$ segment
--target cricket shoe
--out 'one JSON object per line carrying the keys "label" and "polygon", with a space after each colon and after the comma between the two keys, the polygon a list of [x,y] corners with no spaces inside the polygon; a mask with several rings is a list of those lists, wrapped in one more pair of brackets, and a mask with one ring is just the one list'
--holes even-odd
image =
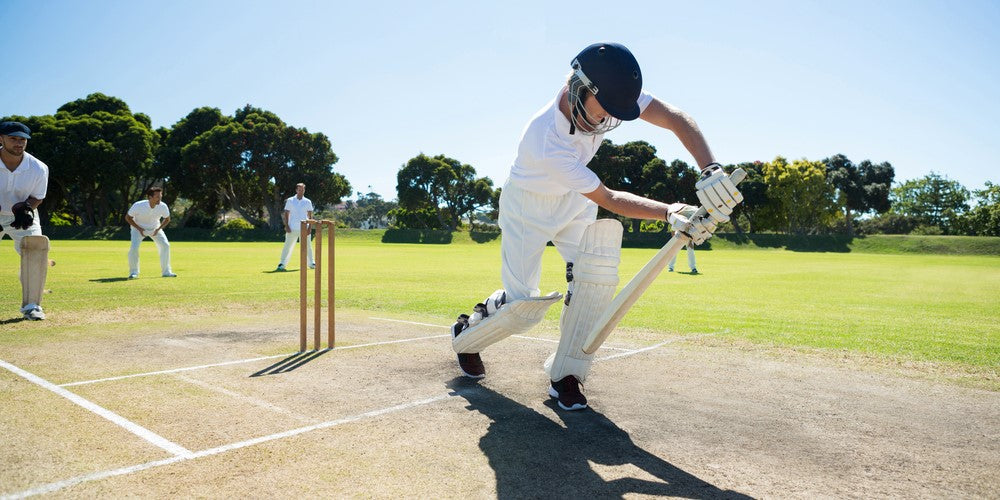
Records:
{"label": "cricket shoe", "polygon": [[128,277],[128,279],[133,280],[138,278],[138,273],[131,273]]}
{"label": "cricket shoe", "polygon": [[279,264],[275,270],[276,271],[280,272],[282,271],[286,271],[285,265],[283,264]]}
{"label": "cricket shoe", "polygon": [[587,407],[587,400],[580,390],[580,383],[574,375],[569,375],[558,381],[552,381],[548,391],[550,396],[556,399],[560,408],[571,411],[583,409]]}
{"label": "cricket shoe", "polygon": [[[480,356],[478,353],[458,353],[457,357],[460,369],[466,377],[477,379],[485,377],[485,368]],[[461,314],[458,318],[455,324],[452,325],[451,330],[453,337],[457,337],[460,333],[469,327],[469,316],[465,314]]]}
{"label": "cricket shoe", "polygon": [[21,312],[23,313],[25,319],[30,320],[45,320],[45,315],[40,305],[33,304],[29,304],[21,308]]}
{"label": "cricket shoe", "polygon": [[176,274],[172,272],[162,273],[162,277],[177,277],[177,274]]}

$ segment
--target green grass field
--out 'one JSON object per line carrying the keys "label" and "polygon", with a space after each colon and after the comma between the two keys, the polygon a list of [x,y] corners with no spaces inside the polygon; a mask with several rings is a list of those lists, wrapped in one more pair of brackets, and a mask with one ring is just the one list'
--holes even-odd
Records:
{"label": "green grass field", "polygon": [[[935,255],[796,252],[772,249],[719,249],[697,253],[699,274],[664,273],[621,323],[652,343],[658,331],[679,334],[715,333],[723,341],[764,349],[790,349],[885,360],[895,364],[924,364],[987,379],[985,386],[1000,386],[1000,257]],[[0,246],[0,344],[30,342],[38,335],[94,336],[123,334],[137,327],[237,323],[284,312],[293,325],[298,305],[298,272],[273,273],[281,248],[281,243],[241,243],[173,242],[172,251],[176,279],[160,279],[155,244],[144,241],[141,257],[143,273],[139,280],[126,281],[128,241],[53,241],[50,256],[58,263],[50,272],[44,305],[50,320],[39,323],[18,322],[17,259],[7,239]],[[350,233],[337,240],[336,297],[338,310],[371,312],[394,317],[445,324],[499,287],[499,243],[439,245],[385,244],[362,233]],[[541,291],[564,290],[563,266],[555,249],[547,250]],[[621,286],[656,252],[651,249],[624,249]],[[553,307],[547,319],[558,322],[558,308]],[[687,271],[682,254],[676,269]],[[297,259],[288,268],[297,269]]]}

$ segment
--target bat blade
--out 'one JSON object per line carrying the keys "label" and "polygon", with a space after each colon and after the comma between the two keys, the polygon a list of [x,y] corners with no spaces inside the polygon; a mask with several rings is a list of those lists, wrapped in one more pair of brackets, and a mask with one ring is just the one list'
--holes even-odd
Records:
{"label": "bat blade", "polygon": [[[629,310],[658,276],[666,265],[691,239],[678,230],[673,236],[622,289],[614,298],[596,323],[583,344],[582,349],[585,354],[592,354],[599,348]],[[746,171],[737,168],[730,176],[734,184],[739,184],[746,176]],[[706,213],[704,208],[700,208],[694,217],[704,216]]]}

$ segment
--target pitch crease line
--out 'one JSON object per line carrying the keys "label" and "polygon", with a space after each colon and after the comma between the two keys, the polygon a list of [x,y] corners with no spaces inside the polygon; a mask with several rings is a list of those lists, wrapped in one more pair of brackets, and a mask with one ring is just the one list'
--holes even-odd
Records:
{"label": "pitch crease line", "polygon": [[613,359],[625,357],[656,349],[665,345],[683,341],[691,340],[718,335],[720,333],[711,333],[692,336],[686,336],[668,340],[650,346],[621,353],[610,355],[595,359],[594,361],[605,361]]}
{"label": "pitch crease line", "polygon": [[84,398],[0,359],[0,366],[23,378],[72,402],[121,427],[131,433],[175,456],[182,457],[192,454],[189,450],[158,435],[149,430],[119,415]]}
{"label": "pitch crease line", "polygon": [[[299,352],[290,353],[238,360],[196,366],[133,374],[60,384],[59,387],[66,387],[113,381],[130,378],[148,376],[169,374],[237,364],[242,364],[265,360],[291,356]],[[449,335],[446,334],[442,335],[437,335],[396,340],[363,344],[334,348],[333,351],[345,350],[364,347],[368,347],[382,345],[444,337]]]}
{"label": "pitch crease line", "polygon": [[409,409],[441,401],[457,395],[457,391],[436,396],[342,418],[243,441],[174,457],[121,468],[93,473],[52,483],[17,493],[3,496],[0,499],[21,499],[36,495],[54,492],[78,484],[142,471],[165,465],[201,458],[305,433],[311,431],[334,427],[340,425]]}
{"label": "pitch crease line", "polygon": [[375,320],[376,320],[405,323],[417,325],[434,327],[441,328],[448,328],[450,327],[440,325],[424,323],[405,320],[401,320],[388,318],[374,317],[369,318]]}
{"label": "pitch crease line", "polygon": [[[446,326],[404,320],[376,317],[370,317],[370,319],[377,320],[396,322],[418,325],[442,328],[450,328]],[[511,337],[529,340],[553,343],[558,343],[558,340],[548,339],[522,335],[514,335]],[[617,350],[631,352],[633,349],[607,346],[600,346],[601,349]]]}

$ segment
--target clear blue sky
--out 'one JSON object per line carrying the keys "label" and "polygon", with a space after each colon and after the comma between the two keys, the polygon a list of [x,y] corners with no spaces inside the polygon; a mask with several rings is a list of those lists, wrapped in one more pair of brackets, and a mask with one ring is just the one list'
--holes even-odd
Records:
{"label": "clear blue sky", "polygon": [[[274,112],[291,125],[328,135],[340,160],[334,169],[346,175],[356,191],[373,190],[388,199],[395,198],[395,175],[401,165],[418,153],[445,154],[473,166],[501,186],[526,120],[557,93],[575,53],[594,41],[618,41],[630,47],[642,66],[646,90],[692,114],[723,163],[771,159],[777,155],[818,160],[839,152],[854,160],[890,161],[900,182],[937,171],[973,190],[1000,179],[1000,1],[805,1],[483,2],[457,1],[400,2],[270,1],[0,1],[5,23],[0,115],[50,115],[63,104],[96,91],[119,97],[158,126],[171,126],[198,106],[212,106],[228,114],[248,103]],[[638,122],[625,124],[606,137],[618,143],[641,139],[656,145],[660,158],[694,161],[669,132]]]}

